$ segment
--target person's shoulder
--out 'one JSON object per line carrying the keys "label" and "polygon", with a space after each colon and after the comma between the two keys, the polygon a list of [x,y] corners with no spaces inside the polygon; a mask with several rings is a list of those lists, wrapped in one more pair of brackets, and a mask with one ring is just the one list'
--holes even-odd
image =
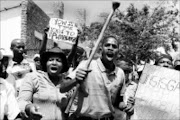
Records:
{"label": "person's shoulder", "polygon": [[23,63],[30,63],[30,61],[26,58],[25,58],[20,62]]}
{"label": "person's shoulder", "polygon": [[118,73],[120,73],[124,74],[124,72],[122,68],[116,66],[116,69]]}
{"label": "person's shoulder", "polygon": [[6,79],[6,81],[7,81],[12,84],[14,84],[16,79],[15,76],[10,73],[8,73],[8,75]]}
{"label": "person's shoulder", "polygon": [[36,70],[38,71],[34,72],[34,76],[39,79],[39,78],[45,80],[43,79],[48,79],[48,73],[41,70]]}
{"label": "person's shoulder", "polygon": [[42,71],[35,71],[33,72],[27,73],[24,78],[23,78],[25,83],[31,83],[35,85],[37,84],[39,80],[42,80],[40,79],[46,77],[46,73]]}
{"label": "person's shoulder", "polygon": [[39,72],[37,71],[33,71],[35,72],[30,72],[26,73],[25,77],[29,77],[34,78],[37,76],[38,76]]}
{"label": "person's shoulder", "polygon": [[34,64],[34,62],[32,60],[25,58],[21,61],[21,64],[30,65]]}
{"label": "person's shoulder", "polygon": [[0,80],[0,85],[2,90],[4,88],[7,92],[10,91],[11,91],[15,92],[13,87],[9,82],[2,78]]}
{"label": "person's shoulder", "polygon": [[33,72],[37,75],[47,75],[47,72],[45,72],[41,70],[37,70],[36,72]]}
{"label": "person's shoulder", "polygon": [[5,80],[7,79],[1,78],[0,79],[0,83],[1,85],[5,85],[9,83]]}
{"label": "person's shoulder", "polygon": [[116,67],[116,74],[120,76],[125,79],[125,74],[122,68],[118,67]]}
{"label": "person's shoulder", "polygon": [[0,83],[1,87],[3,85],[5,85],[5,79],[0,77]]}
{"label": "person's shoulder", "polygon": [[14,75],[11,73],[7,73],[8,75],[6,79],[7,80],[15,80],[16,79]]}

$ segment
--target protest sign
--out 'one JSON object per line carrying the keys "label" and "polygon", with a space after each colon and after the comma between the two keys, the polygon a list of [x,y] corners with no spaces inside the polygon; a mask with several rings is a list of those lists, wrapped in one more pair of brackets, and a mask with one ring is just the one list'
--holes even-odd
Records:
{"label": "protest sign", "polygon": [[70,21],[65,20],[57,18],[51,18],[49,22],[50,29],[49,30],[48,35],[48,39],[50,39],[56,42],[61,41],[65,41],[74,42],[74,41],[78,34],[77,28],[75,24],[76,23],[74,23]]}
{"label": "protest sign", "polygon": [[142,74],[139,82],[137,91],[135,96],[136,100],[135,107],[135,112],[131,119],[134,120],[179,120],[180,118],[180,105],[179,107],[180,94],[179,89],[180,91],[179,83],[180,85],[180,72],[172,69],[170,69],[163,67],[146,64]]}

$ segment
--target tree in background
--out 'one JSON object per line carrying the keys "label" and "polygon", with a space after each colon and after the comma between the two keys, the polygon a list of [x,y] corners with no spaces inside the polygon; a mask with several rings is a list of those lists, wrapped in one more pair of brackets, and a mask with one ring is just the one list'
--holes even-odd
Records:
{"label": "tree in background", "polygon": [[[136,9],[133,4],[130,4],[130,5],[124,13],[117,10],[105,33],[105,36],[109,35],[113,35],[116,36],[121,44],[121,48],[119,52],[120,56],[124,56],[128,59],[134,64],[139,64],[140,60],[147,61],[154,58],[155,54],[153,50],[157,48],[157,47],[164,46],[167,51],[170,50],[172,41],[176,37],[176,41],[180,41],[180,38],[178,37],[178,33],[174,30],[178,23],[179,26],[179,21],[176,17],[180,15],[178,10],[167,10],[167,8],[160,5],[156,7],[152,10],[149,6],[145,5],[144,6],[141,10]],[[97,22],[93,22],[90,26],[85,28],[84,34],[88,36],[88,40],[90,40],[95,41],[100,33],[101,29],[102,29],[103,23]]]}

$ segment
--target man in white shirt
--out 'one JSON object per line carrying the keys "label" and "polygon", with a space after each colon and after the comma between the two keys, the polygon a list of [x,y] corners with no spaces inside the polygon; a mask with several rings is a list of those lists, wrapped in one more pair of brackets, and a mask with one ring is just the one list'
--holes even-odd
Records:
{"label": "man in white shirt", "polygon": [[23,79],[22,79],[25,75],[25,74],[30,72],[35,71],[35,66],[33,62],[31,63],[26,59],[24,58],[25,50],[25,44],[23,40],[19,39],[14,39],[11,43],[11,49],[13,53],[13,56],[12,61],[9,62],[9,65],[7,69],[7,72],[11,74],[15,77],[16,80],[15,85],[16,83],[16,88],[15,88],[18,94],[18,92],[20,87]]}
{"label": "man in white shirt", "polygon": [[8,62],[4,60],[7,60],[3,58],[5,58],[3,55],[1,49],[0,52],[0,120],[3,120],[6,115],[7,119],[12,120],[17,119],[15,118],[20,119],[20,114],[19,116],[20,110],[15,97],[15,90],[11,84],[6,81],[6,77],[7,79],[6,75],[5,77],[7,65],[5,64]]}

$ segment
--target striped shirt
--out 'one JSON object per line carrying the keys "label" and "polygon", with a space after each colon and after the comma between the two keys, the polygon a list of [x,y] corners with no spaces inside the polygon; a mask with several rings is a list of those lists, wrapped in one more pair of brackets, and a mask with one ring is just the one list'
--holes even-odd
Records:
{"label": "striped shirt", "polygon": [[[108,73],[106,69],[100,59],[96,59],[98,60],[92,60],[91,65],[90,63],[89,69],[92,70],[88,75],[85,81],[86,87],[87,90],[89,94],[88,97],[84,97],[84,100],[82,104],[82,108],[80,112],[80,116],[84,116],[89,117],[96,119],[104,117],[111,115],[114,113],[114,107],[113,105],[117,96],[123,96],[125,91],[125,76],[123,70],[117,67],[116,66],[115,70],[110,73]],[[69,74],[69,77],[73,79],[75,78],[75,74],[74,73],[77,69],[82,67],[82,66],[86,65],[86,61],[82,61],[74,72],[72,74]],[[74,104],[73,103],[71,110],[72,112],[74,108],[75,110],[76,105]],[[119,92],[117,91],[120,91],[120,94],[118,94]]]}

